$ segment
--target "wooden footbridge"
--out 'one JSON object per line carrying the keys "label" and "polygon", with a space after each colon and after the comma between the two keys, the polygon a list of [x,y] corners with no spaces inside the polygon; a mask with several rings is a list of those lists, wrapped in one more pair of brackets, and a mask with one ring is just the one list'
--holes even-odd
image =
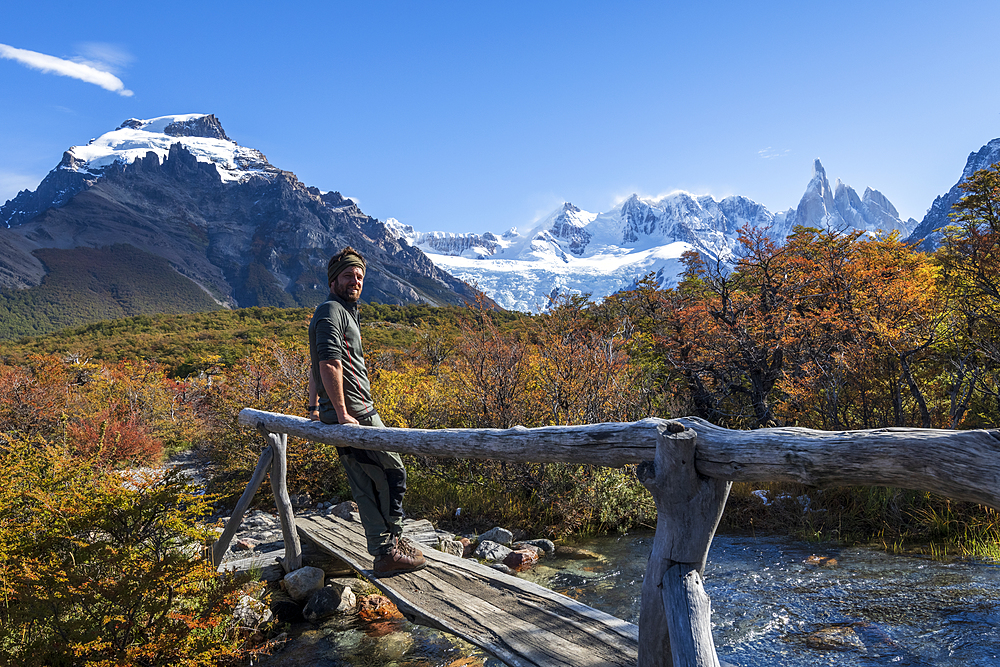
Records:
{"label": "wooden footbridge", "polygon": [[[732,482],[792,481],[812,486],[883,485],[928,491],[1000,509],[1000,432],[894,428],[851,432],[829,432],[795,428],[731,431],[695,418],[544,428],[418,430],[327,425],[297,417],[246,409],[239,414],[240,424],[257,427],[269,440],[248,487],[212,552],[219,563],[244,513],[269,470],[287,549],[282,565],[287,572],[301,567],[300,531],[326,551],[347,562],[382,589],[409,618],[463,637],[510,665],[640,665],[644,667],[708,667],[720,665],[711,636],[710,605],[701,580],[710,545]],[[637,474],[653,495],[658,513],[656,533],[643,584],[639,628],[569,598],[472,562],[428,549],[429,566],[422,571],[379,578],[372,574],[360,526],[339,520],[293,517],[285,483],[285,450],[287,434],[325,444],[416,454],[516,461],[585,463],[615,467],[638,463]]]}

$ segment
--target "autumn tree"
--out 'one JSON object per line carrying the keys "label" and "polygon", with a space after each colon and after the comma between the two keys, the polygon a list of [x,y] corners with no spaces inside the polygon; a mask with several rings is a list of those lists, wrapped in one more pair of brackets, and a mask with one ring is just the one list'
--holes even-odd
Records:
{"label": "autumn tree", "polygon": [[976,418],[981,425],[995,425],[1000,407],[1000,162],[987,169],[977,171],[959,186],[967,193],[955,204],[951,217],[954,224],[944,230],[944,244],[938,254],[942,269],[942,283],[948,299],[948,309],[953,318],[951,332],[956,341],[949,358],[954,379],[952,393],[953,397],[969,396],[958,401],[957,410],[967,410],[974,398],[962,386],[974,387],[992,402],[992,408]]}
{"label": "autumn tree", "polygon": [[507,428],[517,425],[526,425],[533,422],[537,407],[528,395],[529,343],[523,331],[501,330],[484,301],[480,300],[468,308],[460,322],[460,343],[457,350],[457,380],[464,404],[471,408],[468,417],[471,427],[486,428]]}
{"label": "autumn tree", "polygon": [[597,317],[591,312],[587,294],[562,297],[548,313],[538,318],[534,331],[536,352],[532,368],[533,381],[545,403],[547,415],[543,420],[549,424],[583,424],[610,421],[627,421],[639,417],[634,409],[635,403],[636,374],[625,349],[625,323]]}

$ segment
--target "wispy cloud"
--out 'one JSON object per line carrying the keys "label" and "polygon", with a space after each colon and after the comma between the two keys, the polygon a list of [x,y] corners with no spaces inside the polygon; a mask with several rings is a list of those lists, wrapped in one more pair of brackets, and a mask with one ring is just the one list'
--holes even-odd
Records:
{"label": "wispy cloud", "polygon": [[790,153],[790,149],[776,150],[769,146],[767,148],[759,150],[758,153],[759,157],[766,159],[771,159],[784,157]]}
{"label": "wispy cloud", "polygon": [[106,71],[117,75],[135,59],[131,54],[116,45],[102,42],[82,42],[76,47],[81,56],[72,58],[73,62],[89,65],[97,69]]}
{"label": "wispy cloud", "polygon": [[28,50],[16,48],[5,44],[0,44],[0,58],[9,59],[45,73],[49,73],[74,78],[97,85],[105,89],[126,97],[132,96],[133,92],[125,88],[123,82],[114,74],[84,62],[76,62]]}

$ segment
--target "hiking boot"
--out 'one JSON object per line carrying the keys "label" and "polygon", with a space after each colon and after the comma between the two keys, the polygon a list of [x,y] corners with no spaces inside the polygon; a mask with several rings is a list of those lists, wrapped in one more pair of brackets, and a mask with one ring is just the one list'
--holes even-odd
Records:
{"label": "hiking boot", "polygon": [[403,538],[395,543],[390,549],[388,553],[377,556],[374,560],[373,573],[380,575],[415,571],[425,567],[426,561],[421,551],[417,548],[407,539]]}

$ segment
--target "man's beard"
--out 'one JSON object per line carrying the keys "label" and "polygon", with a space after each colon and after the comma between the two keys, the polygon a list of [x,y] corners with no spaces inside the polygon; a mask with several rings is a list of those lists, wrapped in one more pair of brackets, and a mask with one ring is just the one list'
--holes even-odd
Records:
{"label": "man's beard", "polygon": [[358,301],[360,296],[361,291],[359,290],[355,293],[354,293],[346,287],[341,286],[338,282],[334,282],[334,293],[344,300],[353,303]]}

